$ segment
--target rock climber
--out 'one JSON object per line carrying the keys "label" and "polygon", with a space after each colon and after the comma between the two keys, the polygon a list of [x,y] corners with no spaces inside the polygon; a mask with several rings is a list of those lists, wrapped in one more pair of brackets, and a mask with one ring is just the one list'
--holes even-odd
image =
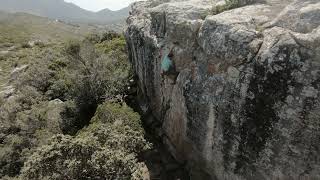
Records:
{"label": "rock climber", "polygon": [[161,75],[163,80],[165,76],[169,77],[175,81],[177,73],[175,67],[174,61],[173,59],[174,57],[173,48],[171,48],[168,54],[164,54],[163,58],[162,56],[161,69]]}

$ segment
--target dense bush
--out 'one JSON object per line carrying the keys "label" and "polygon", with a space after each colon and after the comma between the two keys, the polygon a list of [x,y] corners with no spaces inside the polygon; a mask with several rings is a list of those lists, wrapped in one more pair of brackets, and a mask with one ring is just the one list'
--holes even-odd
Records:
{"label": "dense bush", "polygon": [[101,34],[93,33],[88,34],[85,38],[85,40],[87,40],[92,43],[94,44],[98,44],[103,42],[106,41],[112,41],[117,38],[123,37],[122,35],[113,31],[108,31]]}
{"label": "dense bush", "polygon": [[125,105],[105,103],[99,107],[91,125],[80,131],[76,137],[59,135],[53,138],[49,145],[39,148],[27,161],[22,171],[22,179],[45,179],[49,177],[52,179],[135,179],[133,178],[142,179],[139,176],[142,165],[137,158],[138,154],[148,149],[150,146],[144,138],[144,132],[141,126],[138,115]]}
{"label": "dense bush", "polygon": [[21,87],[18,87],[22,89],[24,85],[25,86],[27,85],[30,86],[35,87],[38,91],[42,92],[46,92],[52,83],[52,82],[54,79],[54,72],[47,69],[47,67],[46,62],[42,61],[39,61],[42,63],[37,63],[30,67],[27,71],[27,72],[20,76],[19,82],[18,82]]}
{"label": "dense bush", "polygon": [[3,177],[4,175],[13,176],[17,175],[22,167],[24,162],[23,155],[23,149],[25,149],[27,144],[27,148],[28,147],[29,141],[28,139],[19,135],[15,134],[8,134],[10,135],[1,134],[2,143],[0,150],[0,177]]}
{"label": "dense bush", "polygon": [[[139,114],[133,111],[134,110],[126,105],[127,104],[110,103],[107,102],[102,104],[98,107],[94,117],[91,119],[92,124],[85,131],[81,131],[79,135],[84,137],[91,136],[86,132],[95,132],[95,136],[99,136],[99,132],[104,131],[102,134],[108,134],[109,137],[105,136],[101,136],[97,139],[105,144],[110,148],[115,147],[118,149],[125,147],[123,150],[132,153],[132,152],[137,153],[142,151],[148,149],[150,144],[148,144],[144,138],[145,133],[142,124]],[[109,126],[112,133],[108,133],[103,130],[108,130]],[[104,127],[100,124],[105,124],[106,126]]]}
{"label": "dense bush", "polygon": [[121,126],[128,126],[134,130],[142,134],[144,130],[143,131],[142,125],[139,114],[135,112],[129,107],[126,104],[122,105],[115,103],[105,103],[101,105],[100,105],[97,110],[94,117],[92,118],[92,122],[99,122],[113,124],[118,124]]}
{"label": "dense bush", "polygon": [[101,39],[100,35],[96,33],[92,33],[88,34],[85,38],[85,39],[94,44],[99,43]]}
{"label": "dense bush", "polygon": [[5,175],[14,176],[18,174],[25,160],[25,158],[29,156],[29,153],[33,151],[36,146],[46,144],[48,139],[53,135],[61,132],[59,126],[61,106],[61,103],[51,101],[51,103],[42,99],[44,101],[38,101],[42,98],[35,94],[32,95],[34,89],[25,89],[26,93],[22,92],[17,92],[17,96],[12,98],[1,105],[0,120],[1,124],[0,131],[1,146],[0,147],[0,177]]}
{"label": "dense bush", "polygon": [[101,49],[103,52],[108,54],[109,53],[113,51],[120,52],[125,52],[126,50],[125,46],[126,44],[125,40],[123,36],[119,36],[121,37],[117,37],[111,40],[106,40],[101,43],[97,44],[98,49]]}
{"label": "dense bush", "polygon": [[100,42],[109,41],[113,41],[111,40],[117,39],[123,37],[123,36],[115,32],[111,31],[112,32],[107,32],[103,33],[101,37]]}
{"label": "dense bush", "polygon": [[[61,132],[59,126],[61,105],[51,101],[51,97],[44,94],[55,80],[55,71],[48,70],[48,64],[50,64],[52,59],[55,59],[59,53],[53,47],[52,50],[36,48],[24,49],[15,49],[7,58],[7,62],[12,63],[12,67],[16,67],[11,73],[8,79],[13,91],[11,97],[3,97],[0,104],[0,179],[2,179],[6,176],[14,176],[18,174],[27,156],[39,145],[46,144],[48,139],[55,134]],[[22,63],[27,66],[18,65],[18,63]]]}
{"label": "dense bush", "polygon": [[149,145],[144,138],[144,134],[139,115],[134,112],[126,105],[103,103],[123,96],[130,73],[130,66],[126,58],[124,38],[120,35],[107,33],[98,37],[94,36],[83,41],[72,40],[65,43],[56,45],[48,44],[43,47],[34,46],[33,48],[21,49],[11,57],[17,64],[14,66],[19,67],[18,62],[27,62],[28,66],[14,73],[10,78],[10,82],[14,88],[14,95],[7,98],[0,98],[0,179],[9,179],[19,174],[23,166],[23,172],[20,179],[128,179],[139,176],[139,170],[141,166],[137,159],[138,154],[147,149]]}
{"label": "dense bush", "polygon": [[[75,123],[81,128],[89,123],[89,121],[94,114],[98,105],[106,100],[111,99],[125,91],[127,81],[130,74],[130,67],[124,51],[119,49],[124,48],[124,44],[114,47],[107,53],[102,53],[97,51],[95,46],[90,41],[84,41],[80,44],[74,41],[66,44],[64,49],[69,61],[65,75],[70,82],[68,86],[69,92],[69,99],[73,100],[76,106],[76,111],[78,114],[72,124],[73,128]],[[109,42],[112,46],[113,41],[117,41],[117,38]],[[112,56],[112,53],[116,53],[118,57]],[[69,134],[75,133],[73,129]],[[70,118],[67,118],[69,122],[72,122]],[[67,116],[67,112],[63,114]],[[70,115],[74,117],[74,113]]]}
{"label": "dense bush", "polygon": [[50,144],[39,149],[32,155],[26,163],[22,171],[21,179],[54,179],[58,180],[65,179],[111,179],[109,180],[118,179],[130,179],[133,173],[138,170],[136,164],[138,164],[134,155],[126,155],[123,151],[119,150],[114,151],[103,147],[94,139],[84,138],[86,139],[75,138],[69,137],[71,136],[58,135],[51,140]]}
{"label": "dense bush", "polygon": [[78,57],[80,52],[80,41],[76,40],[70,40],[66,42],[65,45],[64,50],[66,54],[74,57]]}

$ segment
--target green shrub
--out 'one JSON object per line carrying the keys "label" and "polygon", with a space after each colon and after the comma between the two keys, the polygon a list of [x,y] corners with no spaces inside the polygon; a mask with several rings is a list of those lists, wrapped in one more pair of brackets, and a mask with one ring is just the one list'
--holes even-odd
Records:
{"label": "green shrub", "polygon": [[100,35],[96,33],[90,33],[92,34],[88,34],[85,38],[85,39],[94,44],[99,43],[101,39]]}
{"label": "green shrub", "polygon": [[144,132],[140,120],[139,115],[130,108],[125,105],[110,103],[105,103],[99,106],[96,114],[91,123],[88,127],[81,130],[75,137],[60,135],[55,136],[48,145],[43,146],[30,156],[24,166],[21,175],[21,179],[44,179],[48,178],[53,179],[126,179],[141,179],[141,169],[144,165],[138,162],[138,154],[149,149],[151,145],[144,139]]}
{"label": "green shrub", "polygon": [[[58,121],[59,119],[54,117],[52,112],[49,112],[49,108],[48,103],[37,104],[33,105],[28,109],[24,109],[19,102],[20,98],[18,99],[13,98],[12,102],[14,106],[8,107],[9,103],[10,102],[6,102],[6,105],[1,106],[0,118],[1,126],[0,131],[2,135],[0,155],[0,177],[5,175],[14,176],[18,174],[23,165],[25,158],[32,149],[38,145],[40,141],[44,141],[45,140],[43,136],[39,136],[36,138],[33,136],[36,131],[44,127],[49,132],[57,133],[58,126],[52,126],[53,122],[46,120],[50,119],[50,120],[54,119]],[[7,110],[8,116],[4,116],[6,112],[3,112]],[[51,119],[47,117],[50,115]]]}
{"label": "green shrub", "polygon": [[38,62],[40,63],[36,63],[29,67],[26,72],[25,72],[20,75],[16,85],[20,89],[21,89],[25,86],[30,86],[34,87],[39,91],[45,93],[55,79],[54,77],[55,73],[54,75],[55,72],[48,69],[47,64],[43,61]]}
{"label": "green shrub", "polygon": [[61,70],[66,67],[67,67],[67,63],[65,59],[55,59],[49,63],[48,68],[50,70],[57,71]]}
{"label": "green shrub", "polygon": [[111,51],[115,51],[119,53],[124,53],[126,50],[126,42],[124,37],[122,36],[114,38],[113,38],[110,40],[106,40],[98,44],[97,43],[97,48],[101,50],[103,52],[107,54],[113,52]]}
{"label": "green shrub", "polygon": [[16,103],[20,104],[23,108],[24,109],[30,109],[32,105],[38,104],[41,102],[46,100],[46,96],[45,98],[36,88],[32,86],[27,85],[23,87],[25,88],[18,89],[20,90],[16,93]]}
{"label": "green shrub", "polygon": [[[79,113],[77,117],[78,124],[83,126],[87,125],[94,114],[98,105],[105,101],[107,99],[112,99],[119,94],[123,94],[130,74],[130,66],[126,59],[114,58],[104,54],[99,54],[91,43],[86,41],[82,43],[80,50],[76,55],[72,54],[69,54],[68,72],[66,73],[70,81],[69,96],[76,104]],[[119,52],[118,57],[125,56],[123,52]]]}
{"label": "green shrub", "polygon": [[10,97],[10,98],[2,101],[4,102],[0,104],[0,120],[3,125],[7,124],[10,125],[17,125],[16,118],[18,113],[23,111],[32,109],[32,106],[38,104],[43,101],[45,101],[45,97],[44,97],[34,88],[29,86],[25,86],[24,88],[20,90],[15,92],[15,96]]}
{"label": "green shrub", "polygon": [[74,40],[70,40],[66,42],[64,46],[64,52],[68,55],[73,56],[77,56],[75,57],[79,56],[80,50],[80,41]]}
{"label": "green shrub", "polygon": [[25,145],[28,144],[28,139],[24,137],[18,135],[12,134],[8,134],[3,140],[2,145],[0,153],[0,177],[7,175],[12,177],[18,174],[20,170],[23,165],[23,154],[22,149],[26,148]]}
{"label": "green shrub", "polygon": [[48,98],[53,99],[59,99],[64,101],[67,100],[68,93],[70,90],[69,91],[70,86],[66,80],[64,79],[59,79],[57,80],[52,82],[52,83],[47,90],[45,94]]}
{"label": "green shrub", "polygon": [[121,35],[115,32],[111,31],[107,32],[106,32],[102,34],[102,36],[100,40],[100,42],[109,41],[113,40],[117,38],[121,38]]}
{"label": "green shrub", "polygon": [[[125,41],[121,35],[109,33],[102,36],[99,40],[94,36],[83,41],[72,40],[62,45],[49,45],[25,49],[20,49],[9,57],[11,62],[17,62],[16,66],[28,63],[28,67],[18,72],[10,78],[15,90],[14,96],[7,99],[1,99],[0,106],[0,140],[4,148],[0,152],[0,179],[8,176],[14,176],[20,173],[20,169],[24,165],[20,179],[133,179],[140,176],[139,170],[142,165],[137,159],[138,154],[150,147],[144,138],[144,134],[139,115],[127,106],[103,102],[124,94],[131,71],[125,51]],[[73,135],[75,137],[56,135],[60,133]]]}
{"label": "green shrub", "polygon": [[[125,144],[128,147],[128,141],[131,139],[122,134],[117,134],[113,127],[100,124],[95,126],[95,128],[88,128],[84,134],[73,138],[69,136],[58,135],[51,140],[50,144],[39,149],[28,159],[23,168],[21,176],[22,179],[44,179],[48,178],[53,179],[110,179],[132,179],[141,166],[137,159],[137,155],[134,150],[124,151],[127,147],[120,147]],[[132,141],[132,144],[136,141]],[[134,151],[131,153],[128,151]]]}
{"label": "green shrub", "polygon": [[142,125],[139,114],[135,112],[129,107],[125,104],[121,105],[117,103],[110,103],[106,102],[98,107],[94,117],[92,118],[92,122],[100,122],[114,124],[119,124],[119,126],[127,126],[138,132],[143,133],[144,131],[142,127]]}
{"label": "green shrub", "polygon": [[89,178],[88,174],[91,174],[92,172],[81,171],[87,169],[88,171],[91,169],[88,162],[90,161],[92,155],[95,151],[99,151],[98,146],[93,140],[86,139],[82,141],[73,141],[73,138],[69,136],[58,135],[52,139],[50,144],[39,149],[31,156],[25,164],[21,174],[21,179],[78,179]]}
{"label": "green shrub", "polygon": [[79,110],[75,102],[71,100],[64,102],[64,107],[62,113],[61,111],[62,121],[60,125],[61,129],[64,134],[75,135],[78,131],[80,129],[85,125],[88,123],[86,121],[85,124],[79,120]]}
{"label": "green shrub", "polygon": [[96,139],[100,143],[106,148],[113,150],[120,150],[129,154],[133,153],[138,154],[149,149],[151,145],[145,140],[143,131],[135,131],[132,127],[126,125],[118,124],[106,124],[99,122],[97,123],[93,123],[88,127],[80,131],[77,137],[82,139],[85,138]]}

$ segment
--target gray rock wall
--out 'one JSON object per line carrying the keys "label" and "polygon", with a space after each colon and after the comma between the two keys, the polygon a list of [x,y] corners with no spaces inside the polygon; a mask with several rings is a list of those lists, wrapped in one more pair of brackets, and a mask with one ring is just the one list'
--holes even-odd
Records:
{"label": "gray rock wall", "polygon": [[[126,34],[130,58],[139,79],[139,85],[144,97],[143,103],[150,109],[154,117],[161,123],[164,133],[163,140],[177,160],[188,163],[192,179],[293,179],[301,177],[320,178],[320,63],[320,4],[318,0],[297,0],[293,1],[269,0],[227,11],[214,15],[210,15],[211,8],[222,5],[225,1],[201,0],[162,1],[152,0],[133,4],[131,14],[127,21],[128,27]],[[179,75],[175,77],[166,76],[161,78],[161,53],[173,47],[175,65]]]}

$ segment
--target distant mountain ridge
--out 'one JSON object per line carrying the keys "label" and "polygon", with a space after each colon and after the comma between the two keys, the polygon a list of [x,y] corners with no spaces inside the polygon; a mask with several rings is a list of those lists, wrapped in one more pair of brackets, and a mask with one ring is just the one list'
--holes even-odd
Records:
{"label": "distant mountain ridge", "polygon": [[103,24],[116,23],[120,21],[124,21],[124,19],[128,16],[129,12],[129,7],[124,8],[117,11],[114,11],[107,9],[102,10],[98,12],[93,12],[85,10],[76,5],[72,3],[65,2],[64,0],[0,0],[0,10],[10,12],[23,12],[40,16],[72,22],[87,23],[94,23]]}

